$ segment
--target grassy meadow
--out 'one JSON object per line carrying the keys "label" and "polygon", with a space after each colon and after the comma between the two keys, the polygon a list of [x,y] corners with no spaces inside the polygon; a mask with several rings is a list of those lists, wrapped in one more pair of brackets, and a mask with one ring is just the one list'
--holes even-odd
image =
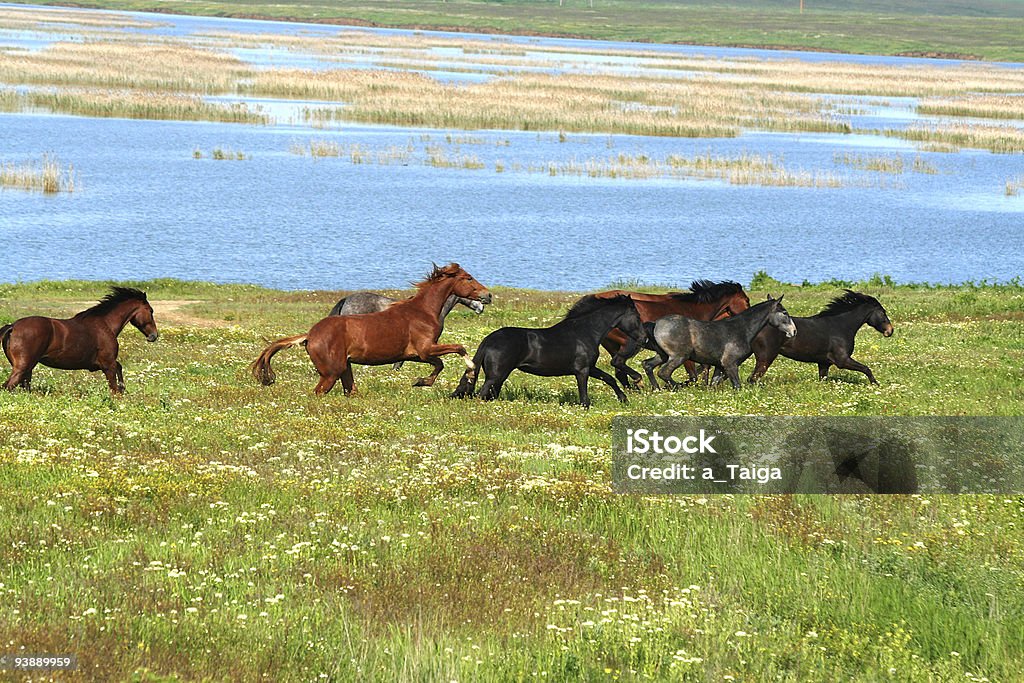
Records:
{"label": "grassy meadow", "polygon": [[[1024,286],[902,287],[880,278],[854,286],[881,299],[897,330],[891,339],[863,329],[855,355],[873,368],[881,386],[843,370],[818,383],[815,367],[779,358],[759,387],[636,394],[622,407],[605,386],[592,382],[592,410],[577,407],[573,380],[513,375],[501,399],[491,403],[447,399],[462,370],[454,358],[433,389],[409,386],[428,366],[408,362],[403,369],[355,367],[358,396],[313,398],[314,373],[304,350],[294,349],[277,356],[278,384],[261,388],[247,370],[268,339],[304,331],[330,309],[342,292],[295,292],[164,280],[133,284],[148,290],[162,335],[149,345],[130,326],[121,337],[127,395],[111,400],[102,378],[82,372],[36,371],[35,391],[0,394],[0,652],[77,653],[79,673],[53,675],[66,680],[486,681],[543,680],[782,680],[1017,681],[1024,661],[1024,496],[648,497],[610,493],[610,423],[615,414],[1014,415],[1024,403]],[[501,325],[541,326],[555,322],[578,294],[493,288],[496,300],[481,317],[459,308],[447,321],[444,339],[474,348],[487,332]],[[0,283],[0,323],[31,314],[65,316],[85,308],[107,290],[104,282]],[[749,288],[752,300],[783,292],[792,315],[812,315],[846,282],[791,287],[761,276]]]}
{"label": "grassy meadow", "polygon": [[[533,35],[555,35],[629,41],[808,49],[877,54],[957,54],[990,60],[1021,61],[1024,57],[1019,37],[1024,31],[1024,8],[1013,0],[977,0],[969,5],[928,0],[895,3],[871,0],[851,4],[840,0],[807,0],[803,3],[793,0],[767,2],[760,0],[506,0],[497,3],[474,0],[365,0],[288,0],[284,2],[221,0],[76,0],[73,5],[111,9],[153,11],[214,16],[253,17],[281,20]],[[31,4],[66,4],[55,0],[31,0]]]}

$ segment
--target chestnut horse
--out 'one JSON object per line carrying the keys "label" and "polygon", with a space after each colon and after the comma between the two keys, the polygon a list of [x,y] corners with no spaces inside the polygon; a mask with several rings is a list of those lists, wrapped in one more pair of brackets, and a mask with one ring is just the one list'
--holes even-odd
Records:
{"label": "chestnut horse", "polygon": [[278,351],[303,344],[321,378],[314,392],[320,395],[328,393],[340,378],[346,396],[355,391],[351,364],[382,365],[408,360],[428,363],[435,369],[430,376],[417,381],[416,386],[431,386],[444,366],[439,356],[455,353],[463,356],[468,368],[470,364],[465,346],[457,344],[437,344],[441,331],[440,313],[451,294],[487,304],[492,300],[490,292],[456,263],[441,268],[436,266],[426,280],[416,284],[417,292],[413,297],[399,301],[376,313],[345,316],[329,316],[316,324],[305,334],[280,339],[269,345],[251,366],[254,377],[264,385],[271,385],[275,379],[270,360]]}
{"label": "chestnut horse", "polygon": [[0,344],[6,357],[12,366],[12,373],[3,386],[10,391],[19,386],[30,391],[33,368],[39,363],[54,368],[69,370],[81,369],[104,372],[112,394],[121,394],[125,389],[121,363],[117,360],[119,348],[117,337],[127,324],[131,322],[151,343],[159,337],[152,307],[147,300],[146,294],[134,288],[115,287],[98,304],[66,320],[36,316],[23,318],[0,328]]}
{"label": "chestnut horse", "polygon": [[[653,294],[616,290],[595,294],[601,298],[611,298],[627,294],[634,302],[643,322],[655,322],[666,315],[677,314],[700,321],[711,321],[735,315],[750,308],[749,298],[739,283],[728,281],[717,282],[702,279],[691,282],[690,292],[683,293]],[[627,365],[627,361],[638,353],[641,347],[616,328],[602,340],[602,345],[612,356],[611,362],[617,378],[624,388],[637,389],[642,376]],[[687,372],[694,369],[691,361],[686,361]]]}

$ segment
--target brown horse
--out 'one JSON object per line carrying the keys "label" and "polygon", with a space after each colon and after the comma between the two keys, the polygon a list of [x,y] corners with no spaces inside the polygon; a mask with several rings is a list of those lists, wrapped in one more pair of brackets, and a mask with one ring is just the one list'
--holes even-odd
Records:
{"label": "brown horse", "polygon": [[413,297],[399,301],[376,313],[346,316],[330,316],[321,320],[305,334],[281,339],[271,343],[251,366],[254,377],[264,385],[273,384],[275,376],[270,364],[273,356],[279,351],[300,344],[304,346],[321,378],[315,389],[317,396],[329,392],[340,378],[346,396],[355,391],[351,364],[382,365],[408,360],[428,363],[435,369],[431,375],[416,382],[418,386],[431,386],[444,366],[439,356],[454,353],[463,356],[467,366],[471,366],[465,347],[457,344],[436,344],[441,332],[440,313],[450,295],[454,295],[488,304],[492,298],[488,290],[456,263],[442,268],[436,266],[426,280],[416,284],[418,291]]}
{"label": "brown horse", "polygon": [[[716,320],[738,314],[750,307],[749,298],[739,283],[728,281],[716,282],[702,279],[693,281],[690,286],[691,291],[683,293],[653,294],[615,290],[600,293],[594,296],[602,298],[611,298],[621,295],[628,295],[634,302],[643,322],[655,322],[666,315],[679,314],[696,320],[707,321]],[[602,342],[602,346],[612,355],[611,363],[615,370],[616,377],[625,388],[636,389],[643,377],[627,365],[627,361],[639,352],[640,347],[617,329],[613,330]],[[692,362],[687,361],[687,371],[692,370]]]}
{"label": "brown horse", "polygon": [[151,343],[159,337],[152,307],[147,300],[146,294],[134,288],[115,287],[98,304],[66,320],[36,316],[23,318],[0,328],[0,343],[13,371],[3,386],[10,391],[19,386],[30,391],[33,368],[39,363],[57,369],[102,371],[106,377],[112,394],[121,394],[124,390],[122,366],[117,359],[119,349],[118,336],[128,322],[141,331]]}

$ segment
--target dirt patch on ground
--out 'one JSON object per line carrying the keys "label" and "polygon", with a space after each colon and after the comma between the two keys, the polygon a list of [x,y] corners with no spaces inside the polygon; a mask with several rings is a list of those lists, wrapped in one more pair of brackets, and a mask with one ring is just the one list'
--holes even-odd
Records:
{"label": "dirt patch on ground", "polygon": [[225,322],[196,316],[182,309],[192,304],[202,303],[197,300],[159,300],[150,302],[154,310],[154,316],[158,325],[167,324],[174,326],[185,326],[215,328],[228,326]]}

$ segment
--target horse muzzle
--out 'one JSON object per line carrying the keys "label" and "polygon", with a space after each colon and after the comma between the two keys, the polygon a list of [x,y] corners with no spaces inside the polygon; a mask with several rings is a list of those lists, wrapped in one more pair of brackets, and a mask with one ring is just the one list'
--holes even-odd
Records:
{"label": "horse muzzle", "polygon": [[891,337],[894,333],[894,329],[892,325],[888,325],[882,333],[884,337]]}
{"label": "horse muzzle", "polygon": [[486,292],[478,296],[478,300],[482,305],[487,305],[492,303],[492,296],[490,292]]}
{"label": "horse muzzle", "polygon": [[479,315],[483,313],[485,309],[485,304],[480,301],[470,301],[470,309],[475,313]]}
{"label": "horse muzzle", "polygon": [[152,333],[147,335],[146,338],[148,342],[153,342],[157,341],[159,337],[159,333],[158,332],[154,332]]}

